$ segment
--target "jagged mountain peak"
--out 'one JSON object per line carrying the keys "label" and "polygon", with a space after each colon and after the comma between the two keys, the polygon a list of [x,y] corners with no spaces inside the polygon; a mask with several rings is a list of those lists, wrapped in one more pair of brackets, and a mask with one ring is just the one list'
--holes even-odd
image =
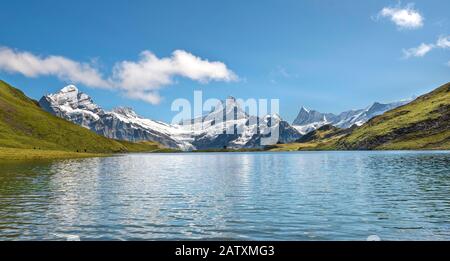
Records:
{"label": "jagged mountain peak", "polygon": [[277,113],[272,113],[274,114],[269,114],[264,117],[267,119],[273,119],[277,121],[283,121],[282,117]]}
{"label": "jagged mountain peak", "polygon": [[326,117],[326,114],[313,110],[310,110],[302,106],[295,120],[293,121],[293,125],[301,125],[310,124],[316,122],[325,121],[329,118],[335,116],[327,113],[328,117]]}
{"label": "jagged mountain peak", "polygon": [[79,91],[77,87],[76,86],[71,84],[72,85],[68,85],[62,88],[59,92],[62,93],[74,92],[78,92]]}
{"label": "jagged mountain peak", "polygon": [[310,111],[310,110],[303,106],[302,106],[300,110],[300,112],[304,112],[309,113]]}
{"label": "jagged mountain peak", "polygon": [[235,102],[236,102],[236,98],[232,96],[229,96],[225,99],[228,101],[229,100]]}
{"label": "jagged mountain peak", "polygon": [[94,103],[90,96],[82,92],[74,85],[68,85],[58,91],[59,92],[42,97],[40,103],[45,106],[61,107],[56,109],[61,112],[62,110],[69,111],[78,109],[98,113],[102,111],[101,107]]}
{"label": "jagged mountain peak", "polygon": [[386,106],[390,106],[390,104],[386,104],[378,102],[375,102],[366,109],[368,112],[380,110],[384,109]]}
{"label": "jagged mountain peak", "polygon": [[382,103],[378,102],[374,102],[371,106],[371,107],[376,106],[384,105]]}
{"label": "jagged mountain peak", "polygon": [[[202,115],[202,119],[216,119],[220,118],[225,121],[225,120],[230,119],[239,119],[248,117],[247,113],[244,111],[241,105],[237,100],[237,99],[231,96],[228,96],[226,100],[218,101],[216,105],[210,112],[203,116]],[[192,119],[191,122],[193,122]]]}
{"label": "jagged mountain peak", "polygon": [[77,100],[78,98],[79,91],[77,87],[73,85],[69,85],[52,94],[50,94],[47,96],[56,100],[61,99],[64,101],[64,102],[70,100]]}
{"label": "jagged mountain peak", "polygon": [[[49,97],[54,99],[55,100],[61,100],[62,102],[73,101],[77,101],[81,95],[83,93],[79,91],[79,89],[74,85],[69,85],[62,88],[58,91],[52,94],[46,95]],[[86,94],[83,96],[87,96]]]}
{"label": "jagged mountain peak", "polygon": [[332,113],[322,113],[312,110],[306,111],[306,109],[302,106],[298,115],[293,124],[301,133],[306,133],[326,124],[331,124],[334,126],[341,128],[348,128],[354,125],[360,126],[367,121],[372,118],[387,111],[408,103],[412,99],[406,99],[400,101],[388,103],[375,102],[363,109],[351,110],[345,111],[337,115]]}
{"label": "jagged mountain peak", "polygon": [[135,111],[130,107],[116,107],[115,109],[114,107],[112,111],[123,116],[129,117],[132,118],[137,118],[139,117]]}

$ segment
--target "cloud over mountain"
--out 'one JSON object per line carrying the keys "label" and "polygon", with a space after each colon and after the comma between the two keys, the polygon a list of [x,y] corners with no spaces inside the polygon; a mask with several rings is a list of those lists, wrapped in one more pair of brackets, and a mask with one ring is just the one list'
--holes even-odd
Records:
{"label": "cloud over mountain", "polygon": [[205,84],[212,81],[234,81],[238,79],[237,75],[223,63],[218,61],[208,61],[183,50],[175,50],[170,57],[159,58],[150,51],[143,51],[138,61],[122,61],[116,62],[109,77],[104,77],[95,64],[79,62],[65,57],[52,55],[44,57],[25,51],[20,51],[0,46],[0,70],[12,73],[19,73],[27,77],[54,76],[62,80],[78,83],[94,88],[106,88],[119,90],[129,98],[141,100],[157,105],[160,101],[158,90],[165,86],[173,84],[174,77],[182,77]]}
{"label": "cloud over mountain", "polygon": [[109,82],[103,78],[100,72],[90,64],[86,63],[82,63],[60,56],[50,55],[52,56],[43,57],[24,51],[19,51],[6,47],[0,47],[0,70],[6,71],[12,73],[19,73],[28,77],[51,76],[55,76],[60,79],[83,84],[92,87],[101,87],[103,88],[111,86]]}
{"label": "cloud over mountain", "polygon": [[227,82],[237,80],[237,77],[224,63],[216,61],[211,62],[201,58],[182,50],[175,50],[170,57],[159,58],[151,52],[147,51],[141,52],[139,61],[124,61],[120,62],[115,65],[112,80],[117,87],[123,89],[129,96],[153,103],[157,103],[158,97],[155,91],[163,86],[172,84],[174,77],[179,76],[203,83],[207,83],[211,81],[223,81]]}

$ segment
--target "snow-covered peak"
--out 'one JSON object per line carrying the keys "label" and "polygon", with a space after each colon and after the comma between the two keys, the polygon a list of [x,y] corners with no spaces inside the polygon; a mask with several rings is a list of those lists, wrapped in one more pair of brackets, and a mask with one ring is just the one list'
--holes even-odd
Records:
{"label": "snow-covered peak", "polygon": [[77,103],[79,91],[77,87],[73,85],[70,85],[63,88],[59,91],[53,94],[48,95],[51,99],[61,104],[69,102],[75,103],[76,101]]}
{"label": "snow-covered peak", "polygon": [[308,113],[309,113],[309,109],[305,108],[307,107],[302,106],[300,110],[301,111]]}
{"label": "snow-covered peak", "polygon": [[226,107],[226,111],[234,110],[235,106],[238,110],[241,110],[241,106],[240,105],[234,97],[230,96],[228,96],[226,100],[223,102],[222,100],[222,105]]}
{"label": "snow-covered peak", "polygon": [[274,114],[266,115],[266,119],[270,119],[268,118],[275,120],[277,122],[279,122],[283,120],[279,114],[277,113],[272,113]]}
{"label": "snow-covered peak", "polygon": [[123,116],[130,118],[137,118],[139,117],[133,109],[129,107],[117,107],[112,110],[112,111]]}
{"label": "snow-covered peak", "polygon": [[228,96],[226,100],[229,101],[236,102],[236,98],[232,96]]}
{"label": "snow-covered peak", "polygon": [[[215,119],[222,119],[219,121],[236,120],[246,118],[248,118],[248,116],[234,97],[230,96],[224,101],[219,101],[213,109],[207,114],[201,117],[202,121],[207,121]],[[194,123],[199,118],[194,119],[185,121],[185,124],[189,122]]]}
{"label": "snow-covered peak", "polygon": [[369,106],[368,109],[369,110],[372,108],[377,108],[385,105],[387,105],[379,102],[373,102],[375,103],[371,103],[373,104]]}
{"label": "snow-covered peak", "polygon": [[306,109],[304,106],[302,106],[296,118],[293,122],[293,125],[304,125],[316,122],[325,121],[330,117],[325,117],[326,115],[317,111],[313,110]]}
{"label": "snow-covered peak", "polygon": [[101,108],[93,102],[91,98],[86,94],[79,91],[77,87],[73,85],[68,85],[56,93],[45,96],[51,105],[51,106],[55,106],[59,107],[59,110],[66,111],[76,110],[75,109],[97,113],[101,111]]}
{"label": "snow-covered peak", "polygon": [[77,92],[78,94],[78,88],[74,85],[69,85],[65,87],[60,90],[59,92],[62,93]]}
{"label": "snow-covered peak", "polygon": [[370,119],[387,111],[408,103],[412,99],[407,99],[395,102],[385,103],[375,102],[363,109],[345,111],[339,114],[327,113],[322,113],[312,110],[310,111],[303,107],[301,108],[299,114],[292,124],[302,133],[306,133],[326,124],[331,124],[340,128],[348,128],[356,124],[359,126],[365,123]]}

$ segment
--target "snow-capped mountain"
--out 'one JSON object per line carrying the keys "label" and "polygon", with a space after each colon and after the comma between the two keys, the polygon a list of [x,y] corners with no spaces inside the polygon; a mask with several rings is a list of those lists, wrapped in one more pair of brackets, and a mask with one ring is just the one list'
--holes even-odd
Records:
{"label": "snow-capped mountain", "polygon": [[364,109],[351,110],[343,112],[337,115],[332,113],[323,113],[313,110],[309,110],[303,107],[301,109],[297,117],[293,122],[293,127],[297,129],[301,134],[305,134],[322,126],[328,124],[341,128],[348,128],[354,125],[360,126],[370,119],[387,111],[405,104],[413,100],[412,98],[390,103],[382,103],[376,102]]}
{"label": "snow-capped mountain", "polygon": [[[47,111],[57,116],[73,122],[109,138],[132,141],[142,141],[149,140],[158,142],[168,147],[185,150],[223,148],[259,148],[265,145],[279,142],[284,143],[293,142],[301,137],[300,133],[277,115],[270,115],[260,118],[246,114],[241,108],[235,99],[231,97],[217,105],[214,110],[198,119],[189,120],[180,124],[169,124],[140,117],[130,108],[119,107],[107,112],[94,103],[88,95],[79,91],[76,86],[70,85],[56,93],[43,96],[39,102],[40,106]],[[273,136],[277,139],[268,139]]]}
{"label": "snow-capped mountain", "polygon": [[328,121],[336,116],[330,113],[321,113],[317,111],[313,110],[309,110],[302,106],[299,113],[296,118],[293,122],[293,125],[305,125],[318,122],[324,121]]}
{"label": "snow-capped mountain", "polygon": [[163,122],[146,119],[140,117],[130,108],[116,108],[111,111],[106,111],[96,105],[88,95],[79,91],[76,86],[70,85],[56,93],[44,96],[39,101],[40,106],[47,111],[57,116],[73,122],[84,127],[92,130],[101,135],[115,139],[133,141],[142,141],[149,140],[158,142],[170,148],[177,148],[187,150],[192,148],[190,141],[190,133],[185,131],[178,126],[170,125]]}
{"label": "snow-capped mountain", "polygon": [[280,116],[276,114],[259,117],[249,115],[242,109],[240,105],[233,97],[228,97],[226,101],[222,101],[209,113],[199,119],[193,119],[184,123],[184,128],[190,128],[194,133],[194,139],[191,143],[198,149],[202,149],[221,148],[225,147],[230,148],[260,148],[266,145],[278,143],[287,143],[292,142],[300,138],[301,134],[287,122],[282,120]]}

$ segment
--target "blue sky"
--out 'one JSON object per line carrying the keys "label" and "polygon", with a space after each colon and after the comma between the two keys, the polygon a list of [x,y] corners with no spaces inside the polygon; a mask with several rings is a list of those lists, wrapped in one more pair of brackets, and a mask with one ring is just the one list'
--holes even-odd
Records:
{"label": "blue sky", "polygon": [[[202,90],[205,98],[225,98],[230,95],[240,98],[280,98],[280,115],[289,121],[293,120],[302,105],[325,112],[338,112],[349,109],[365,107],[375,101],[388,102],[424,93],[450,80],[450,49],[445,41],[450,34],[450,1],[431,0],[406,2],[390,1],[265,1],[261,0],[233,1],[118,1],[35,1],[18,0],[1,2],[2,22],[0,26],[0,47],[16,54],[11,61],[0,61],[0,78],[20,88],[29,96],[38,99],[44,94],[56,91],[69,83],[74,83],[83,91],[91,95],[96,103],[107,109],[117,106],[132,106],[139,114],[154,119],[168,121],[177,113],[170,110],[171,102],[177,98],[193,99],[193,90]],[[106,88],[94,80],[87,82],[73,80],[85,76],[70,72],[71,78],[58,75],[63,69],[66,73],[72,67],[56,68],[49,62],[39,67],[12,70],[15,61],[24,51],[41,61],[51,56],[58,56],[76,63],[85,63],[106,79],[112,75],[113,67],[126,61],[139,66],[142,51],[152,52],[158,60],[167,57],[173,65],[175,50],[181,50],[195,61],[200,60],[204,66],[199,74],[182,65],[168,68],[162,76],[151,82],[141,72],[132,76],[145,78],[118,81]],[[152,104],[139,98],[144,92],[139,90],[141,81],[146,92],[159,95],[160,100]],[[394,15],[402,10],[411,10],[406,20]]]}

